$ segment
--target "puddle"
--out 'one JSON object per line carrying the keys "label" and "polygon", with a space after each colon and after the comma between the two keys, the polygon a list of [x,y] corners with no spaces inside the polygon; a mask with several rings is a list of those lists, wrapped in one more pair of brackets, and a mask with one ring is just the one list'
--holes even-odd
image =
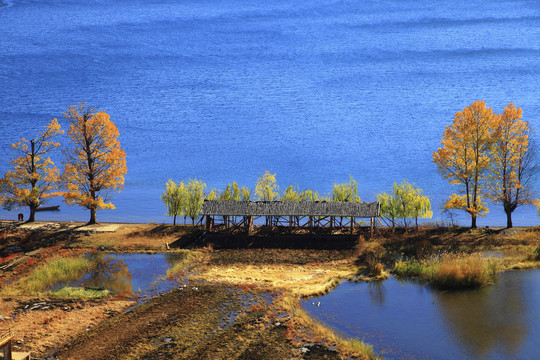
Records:
{"label": "puddle", "polygon": [[99,253],[85,255],[94,263],[93,270],[87,273],[80,279],[74,282],[67,284],[62,284],[55,286],[52,290],[58,289],[64,286],[79,287],[86,287],[91,289],[100,290],[105,289],[114,294],[119,294],[136,297],[141,300],[169,290],[179,285],[176,281],[165,278],[167,270],[180,261],[184,259],[184,254],[167,253],[157,254],[109,254]]}

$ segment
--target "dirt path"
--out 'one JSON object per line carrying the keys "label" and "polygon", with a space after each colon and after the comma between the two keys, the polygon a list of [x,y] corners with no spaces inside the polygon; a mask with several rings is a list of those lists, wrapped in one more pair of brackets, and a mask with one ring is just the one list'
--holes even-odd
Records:
{"label": "dirt path", "polygon": [[118,359],[132,352],[135,344],[147,344],[162,333],[165,329],[173,324],[186,322],[192,313],[198,312],[214,302],[216,297],[216,290],[207,288],[197,290],[176,290],[119,317],[105,323],[87,334],[82,335],[73,342],[63,347],[56,355],[58,359]]}
{"label": "dirt path", "polygon": [[180,289],[176,289],[116,318],[111,319],[62,347],[54,356],[58,359],[153,359],[288,359],[293,358],[304,359],[340,359],[337,353],[316,345],[306,352],[291,343],[287,337],[287,317],[277,319],[268,307],[269,294],[253,294],[217,285],[190,285]]}

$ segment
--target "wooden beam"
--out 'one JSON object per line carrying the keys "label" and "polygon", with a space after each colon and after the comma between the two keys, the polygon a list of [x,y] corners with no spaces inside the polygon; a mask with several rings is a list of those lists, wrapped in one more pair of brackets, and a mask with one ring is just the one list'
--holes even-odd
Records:
{"label": "wooden beam", "polygon": [[248,216],[248,234],[249,236],[252,232],[253,228],[253,218],[252,216]]}

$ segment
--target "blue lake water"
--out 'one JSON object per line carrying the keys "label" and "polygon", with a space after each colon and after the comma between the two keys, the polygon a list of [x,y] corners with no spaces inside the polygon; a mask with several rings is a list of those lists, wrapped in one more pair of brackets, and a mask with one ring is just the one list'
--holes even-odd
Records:
{"label": "blue lake water", "polygon": [[[30,138],[55,116],[60,119],[67,106],[83,100],[109,113],[121,132],[120,140],[127,153],[128,172],[124,191],[116,196],[116,210],[98,212],[98,221],[169,222],[159,196],[167,179],[184,180],[198,176],[211,188],[222,188],[232,180],[251,187],[266,168],[276,173],[282,190],[291,184],[328,193],[334,183],[346,181],[351,174],[360,182],[360,198],[373,202],[377,193],[391,190],[392,183],[405,179],[418,185],[431,197],[436,217],[441,217],[437,208],[453,190],[439,175],[431,157],[439,145],[444,126],[452,122],[454,114],[477,99],[483,99],[499,113],[510,100],[524,109],[524,117],[537,129],[540,125],[540,1],[527,1],[375,1],[197,1],[85,0],[59,1],[9,0],[0,10],[0,174],[6,173],[11,155],[10,144],[22,137]],[[51,220],[88,220],[85,210],[63,206],[59,213],[40,213],[37,218]],[[540,221],[533,206],[515,211],[514,225],[535,225]],[[477,225],[505,225],[503,210],[492,207],[490,214]],[[0,211],[0,218],[15,219],[17,211]],[[52,157],[60,163],[60,153]]]}
{"label": "blue lake water", "polygon": [[356,337],[370,344],[387,359],[537,359],[540,352],[540,306],[540,269],[530,271],[508,272],[501,274],[496,285],[468,291],[438,291],[414,282],[397,281],[394,277],[379,283],[343,283],[327,295],[303,301],[304,308],[316,318],[349,337]]}

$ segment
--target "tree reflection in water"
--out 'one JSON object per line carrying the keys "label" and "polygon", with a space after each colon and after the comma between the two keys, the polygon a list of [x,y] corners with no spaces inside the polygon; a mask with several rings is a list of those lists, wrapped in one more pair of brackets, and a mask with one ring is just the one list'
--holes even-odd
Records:
{"label": "tree reflection in water", "polygon": [[132,295],[132,275],[124,261],[120,260],[103,253],[95,253],[87,255],[93,264],[92,270],[82,278],[81,286],[85,286],[108,289],[113,293],[127,296]]}
{"label": "tree reflection in water", "polygon": [[384,279],[379,281],[374,281],[368,282],[368,292],[371,299],[373,303],[380,306],[384,305],[385,297]]}
{"label": "tree reflection in water", "polygon": [[528,334],[527,309],[524,299],[525,294],[522,284],[519,280],[510,281],[502,276],[497,286],[490,286],[473,291],[443,292],[434,295],[435,302],[438,306],[440,315],[453,336],[474,358],[485,358],[495,351],[504,354],[505,358],[515,358]]}

